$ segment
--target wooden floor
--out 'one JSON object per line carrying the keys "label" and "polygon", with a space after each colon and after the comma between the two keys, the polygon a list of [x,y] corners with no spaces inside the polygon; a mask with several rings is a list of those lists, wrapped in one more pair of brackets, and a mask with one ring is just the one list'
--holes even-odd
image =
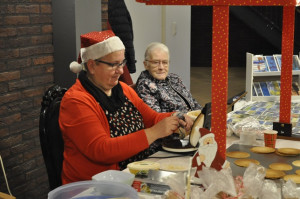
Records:
{"label": "wooden floor", "polygon": [[[211,102],[211,67],[191,67],[191,81],[190,86],[191,92],[193,96],[201,105],[205,105],[205,103],[210,102]],[[246,68],[242,67],[230,67],[228,70],[228,98],[230,98],[244,91],[245,90],[246,76]]]}

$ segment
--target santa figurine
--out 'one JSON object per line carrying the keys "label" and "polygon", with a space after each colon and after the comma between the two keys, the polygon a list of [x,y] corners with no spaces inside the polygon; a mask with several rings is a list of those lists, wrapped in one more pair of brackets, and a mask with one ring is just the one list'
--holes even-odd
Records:
{"label": "santa figurine", "polygon": [[221,156],[218,151],[218,146],[216,141],[215,140],[215,135],[207,129],[203,128],[199,128],[200,136],[199,143],[199,147],[197,151],[194,155],[192,159],[192,167],[196,167],[197,169],[196,170],[195,177],[199,177],[197,171],[198,171],[202,170],[202,166],[215,168],[216,170],[220,170],[224,168],[228,168],[231,164]]}

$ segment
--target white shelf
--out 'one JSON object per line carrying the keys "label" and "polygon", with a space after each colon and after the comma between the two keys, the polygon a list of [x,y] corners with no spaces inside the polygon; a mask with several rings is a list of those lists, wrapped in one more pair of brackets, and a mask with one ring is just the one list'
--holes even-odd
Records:
{"label": "white shelf", "polygon": [[[280,96],[252,96],[251,102],[252,101],[280,101]],[[296,102],[300,102],[300,96],[292,96],[292,100],[290,101]]]}
{"label": "white shelf", "polygon": [[[277,72],[273,72],[273,71],[271,72],[253,72],[253,76],[281,76],[281,71]],[[293,75],[300,75],[300,70],[294,70],[293,73]]]}
{"label": "white shelf", "polygon": [[[253,72],[253,57],[254,55],[250,53],[246,53],[246,89],[247,93],[246,97],[246,101],[278,101],[280,100],[280,96],[253,96],[252,90],[253,86],[253,81],[255,77],[277,76],[280,77],[281,75],[281,71],[275,72]],[[300,70],[294,70],[292,71],[293,75],[299,76],[298,77],[298,82],[300,86]],[[300,100],[300,96],[292,96],[292,101],[298,101]],[[280,80],[280,79],[281,78],[277,79]]]}

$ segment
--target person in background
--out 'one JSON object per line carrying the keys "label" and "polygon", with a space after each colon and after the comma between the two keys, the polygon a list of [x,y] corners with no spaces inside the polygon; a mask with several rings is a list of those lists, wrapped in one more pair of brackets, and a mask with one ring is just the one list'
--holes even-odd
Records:
{"label": "person in background", "polygon": [[118,81],[126,61],[124,54],[125,48],[121,40],[111,30],[99,32],[93,32],[81,35],[81,43],[80,56],[77,62],[72,62],[70,66],[71,70],[79,74],[74,85],[71,86],[64,95],[60,106],[59,123],[64,142],[64,156],[62,174],[62,182],[65,184],[77,181],[90,180],[92,176],[106,170],[117,170],[126,168],[127,164],[131,162],[141,160],[156,152],[160,146],[157,141],[161,138],[171,135],[179,126],[183,126],[187,129],[191,128],[192,122],[186,114],[183,121],[176,116],[179,112],[158,113],[153,110],[140,99],[134,90],[126,84]]}
{"label": "person in background", "polygon": [[127,61],[125,67],[123,68],[124,72],[123,73],[120,77],[119,80],[128,84],[129,85],[133,85],[133,81],[130,74],[136,72],[136,66],[134,43],[133,44],[134,37],[133,30],[132,21],[129,10],[127,8],[126,4],[124,0],[109,0],[108,3],[107,7],[108,19],[107,24],[107,28],[113,31],[115,35],[119,37],[123,43],[125,47],[125,57]]}
{"label": "person in background", "polygon": [[171,73],[169,75],[169,66],[170,62],[169,57],[169,50],[167,46],[161,43],[155,42],[149,44],[145,52],[144,62],[144,66],[146,70],[142,71],[136,83],[136,90],[138,94],[144,101],[147,104],[154,110],[158,112],[166,112],[179,111],[185,113],[190,112],[188,111],[198,110],[202,108],[200,104],[193,98],[190,92],[183,83],[181,79],[178,75]]}

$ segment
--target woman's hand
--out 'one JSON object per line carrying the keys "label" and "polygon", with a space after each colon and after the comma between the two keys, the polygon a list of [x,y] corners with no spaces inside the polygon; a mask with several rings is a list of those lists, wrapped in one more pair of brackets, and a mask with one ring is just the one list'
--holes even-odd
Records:
{"label": "woman's hand", "polygon": [[185,121],[184,119],[184,121],[180,120],[180,125],[184,125],[183,126],[186,132],[190,132],[191,128],[192,128],[193,124],[194,121],[186,114],[184,114]]}
{"label": "woman's hand", "polygon": [[186,132],[189,132],[191,129],[193,124],[193,120],[186,114],[184,114],[181,112],[177,112],[173,113],[173,115],[178,117],[180,119],[179,122],[180,127],[185,129]]}
{"label": "woman's hand", "polygon": [[145,129],[145,131],[148,141],[149,145],[157,139],[171,135],[173,132],[177,130],[180,124],[179,123],[179,118],[175,116],[171,116],[166,118],[165,118],[150,128]]}
{"label": "woman's hand", "polygon": [[191,118],[186,114],[184,114],[180,112],[176,112],[172,114],[176,116],[179,118],[179,127],[177,131],[174,133],[178,133],[180,138],[182,139],[186,137],[186,136],[190,134],[192,126],[193,126],[193,119]]}

